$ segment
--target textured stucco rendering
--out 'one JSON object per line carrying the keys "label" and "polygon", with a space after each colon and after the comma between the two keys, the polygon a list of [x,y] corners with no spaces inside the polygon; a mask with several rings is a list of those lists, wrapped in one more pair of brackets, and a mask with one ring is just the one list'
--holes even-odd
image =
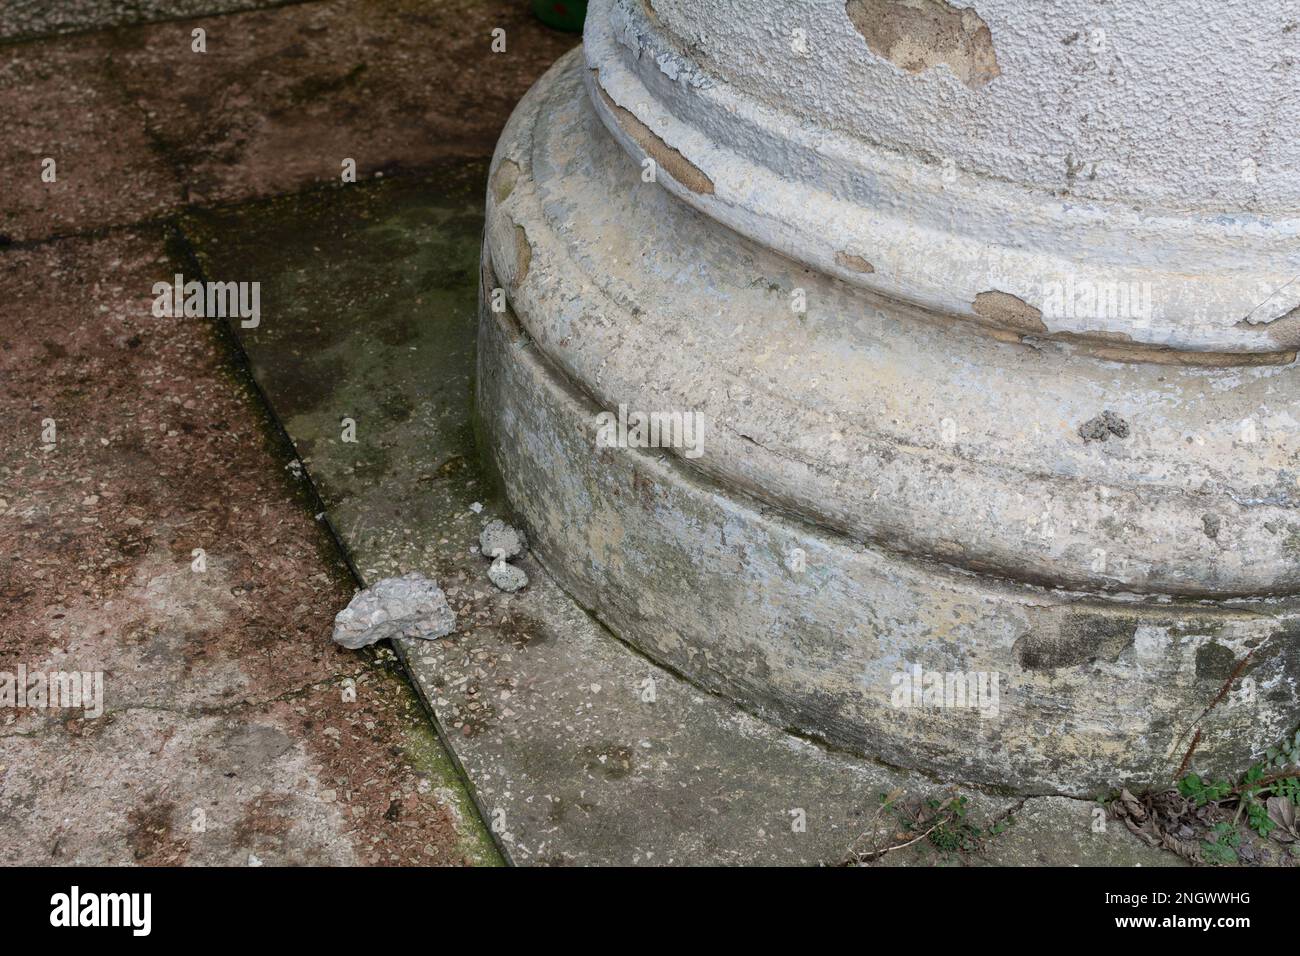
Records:
{"label": "textured stucco rendering", "polygon": [[[912,21],[905,17],[889,29],[903,67],[873,52],[851,16],[864,5],[825,0],[757,17],[744,3],[596,0],[583,41],[598,110],[616,128],[623,109],[714,184],[706,193],[666,176],[664,186],[737,231],[841,279],[947,314],[981,320],[1001,331],[1091,341],[1109,349],[1166,350],[1166,362],[1189,350],[1291,356],[1300,341],[1300,259],[1296,138],[1278,134],[1300,118],[1290,37],[1296,23],[1247,1],[1216,5],[1216,43],[1205,43],[1203,21],[1175,2],[1099,12],[1087,4],[1028,5],[1011,0],[979,4],[999,64],[996,77],[968,85],[958,75],[993,71],[940,29],[919,30],[919,39],[953,55],[919,72],[896,33]],[[1085,314],[1052,305],[1045,288],[1068,277],[1097,286],[1151,289],[1151,307],[1133,315]],[[1030,322],[981,317],[975,298],[988,291],[1020,299]],[[961,7],[928,0],[869,7]],[[624,129],[614,131],[635,154],[644,148]],[[843,256],[870,262],[869,271],[843,264]]]}

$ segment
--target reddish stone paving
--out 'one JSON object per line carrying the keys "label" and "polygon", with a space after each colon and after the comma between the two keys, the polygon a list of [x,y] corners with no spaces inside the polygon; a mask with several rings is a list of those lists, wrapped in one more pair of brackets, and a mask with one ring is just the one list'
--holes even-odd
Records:
{"label": "reddish stone paving", "polygon": [[[92,720],[76,711],[0,708],[0,822],[14,863],[460,863],[492,860],[462,790],[391,653],[342,652],[328,641],[332,616],[352,594],[352,583],[287,464],[291,456],[233,359],[229,340],[208,321],[153,318],[151,285],[184,270],[170,220],[184,208],[287,193],[338,180],[342,157],[356,158],[361,176],[410,170],[446,156],[485,157],[516,100],[558,55],[578,41],[536,24],[519,1],[325,0],[274,9],[9,43],[0,58],[0,163],[9,172],[0,205],[0,671],[103,671],[106,713]],[[208,54],[190,52],[190,30],[206,29]],[[506,29],[507,53],[489,52],[494,27]],[[56,182],[41,181],[43,157],[56,159]]]}
{"label": "reddish stone paving", "polygon": [[[341,180],[343,158],[355,159],[360,177],[414,168],[450,156],[488,156],[513,106],[538,76],[579,38],[550,30],[531,17],[526,3],[503,0],[324,0],[284,7],[7,44],[0,60],[0,115],[8,120],[0,137],[0,161],[11,174],[0,196],[0,234],[14,240],[36,240],[164,217],[188,203],[199,205],[283,194]],[[57,182],[41,181],[41,159],[56,159]],[[204,29],[207,53],[192,52],[192,30]],[[492,53],[493,29],[505,30],[506,52]]]}
{"label": "reddish stone paving", "polygon": [[[437,767],[427,767],[430,728],[410,689],[378,659],[341,650],[329,640],[333,613],[351,597],[352,582],[286,466],[288,458],[213,325],[203,320],[154,319],[150,288],[176,271],[157,229],[6,251],[0,361],[0,671],[104,671],[104,715],[95,720],[73,711],[0,709],[0,826],[20,862],[151,863],[459,863],[466,859]],[[194,571],[195,548],[205,551],[206,571]]]}
{"label": "reddish stone paving", "polygon": [[[4,171],[4,186],[0,190],[0,243],[72,234],[110,224],[134,223],[163,215],[180,207],[182,190],[175,176],[150,145],[141,113],[113,80],[108,69],[108,45],[103,35],[95,34],[0,47],[0,166]],[[43,159],[54,159],[54,183],[42,179]]]}
{"label": "reddish stone paving", "polygon": [[[123,31],[115,54],[117,74],[134,101],[148,106],[151,133],[178,170],[194,203],[224,202],[296,191],[313,184],[340,182],[343,158],[355,159],[359,176],[425,164],[447,156],[489,156],[511,110],[536,78],[578,39],[546,28],[531,16],[527,3],[408,0],[331,0],[302,6]],[[207,28],[207,55],[189,52],[191,27]],[[506,52],[491,53],[493,29],[505,30]]]}

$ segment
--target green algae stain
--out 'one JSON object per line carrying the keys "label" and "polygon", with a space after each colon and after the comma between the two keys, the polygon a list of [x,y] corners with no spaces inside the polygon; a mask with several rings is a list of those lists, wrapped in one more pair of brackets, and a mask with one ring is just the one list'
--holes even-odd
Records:
{"label": "green algae stain", "polygon": [[425,774],[436,791],[449,803],[459,840],[458,848],[474,866],[505,866],[504,862],[480,816],[459,772],[439,740],[429,720],[421,714],[405,722],[403,747],[406,758],[419,773]]}

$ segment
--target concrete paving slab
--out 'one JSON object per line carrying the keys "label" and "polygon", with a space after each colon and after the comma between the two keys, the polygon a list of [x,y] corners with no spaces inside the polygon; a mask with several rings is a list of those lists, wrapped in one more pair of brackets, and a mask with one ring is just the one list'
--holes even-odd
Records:
{"label": "concrete paving slab", "polygon": [[[438,579],[461,622],[456,634],[435,642],[401,641],[400,651],[508,860],[523,864],[837,864],[857,845],[890,846],[898,821],[877,812],[880,794],[898,791],[920,800],[952,791],[940,782],[836,753],[794,737],[694,688],[621,644],[564,594],[532,555],[518,561],[533,583],[509,596],[487,582],[488,561],[477,552],[479,531],[491,518],[511,518],[490,477],[481,472],[471,422],[482,163],[416,178],[339,189],[191,215],[183,227],[206,277],[262,280],[264,320],[259,328],[236,330],[257,377],[327,505],[327,517],[364,582],[417,570]],[[1150,864],[1175,862],[1112,826],[1107,834],[1080,837],[1081,846],[1106,845],[1102,860]],[[981,852],[943,852],[926,841],[881,858],[890,865],[976,862]],[[1078,800],[1051,804],[1031,844],[1050,843],[1079,822]],[[973,820],[996,821],[1018,805],[1012,798],[970,790]]]}
{"label": "concrete paving slab", "polygon": [[[230,360],[230,345],[215,322],[154,317],[152,287],[186,267],[160,227],[0,250],[0,830],[10,838],[10,860],[29,864],[170,863],[489,863],[498,859],[450,761],[432,735],[424,710],[387,650],[360,655],[339,650],[329,640],[333,615],[351,595],[354,582],[313,512],[304,484],[288,471],[283,437],[266,422],[250,381]],[[97,673],[104,693],[88,707],[52,707],[14,700],[12,678],[18,674]]]}
{"label": "concrete paving slab", "polygon": [[60,0],[54,3],[47,0],[10,0],[5,4],[0,21],[0,41],[20,40],[134,24],[226,13],[285,5],[303,0]]}
{"label": "concrete paving slab", "polygon": [[[342,182],[344,159],[354,159],[358,178],[426,164],[447,156],[488,155],[514,103],[555,58],[574,45],[574,37],[542,26],[524,4],[497,0],[381,0],[330,0],[204,19],[147,25],[117,31],[115,56],[122,85],[148,118],[152,137],[188,187],[187,199],[197,205],[293,192],[311,185]],[[206,30],[206,54],[191,51],[191,30]],[[495,29],[505,30],[505,52],[492,52]]]}
{"label": "concrete paving slab", "polygon": [[122,93],[115,80],[114,45],[111,35],[93,34],[4,47],[0,57],[0,116],[5,117],[0,142],[0,165],[5,171],[5,188],[0,191],[0,243],[79,233],[111,225],[125,225],[161,216],[181,205],[183,189],[166,160],[154,148],[143,112]]}

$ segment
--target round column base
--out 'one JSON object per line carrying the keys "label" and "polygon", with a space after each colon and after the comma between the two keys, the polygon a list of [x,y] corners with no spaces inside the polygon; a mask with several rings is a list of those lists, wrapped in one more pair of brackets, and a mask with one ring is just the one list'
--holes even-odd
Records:
{"label": "round column base", "polygon": [[[1006,527],[989,525],[1006,543],[963,565],[964,543],[945,550],[933,543],[975,529],[992,493],[991,472],[953,454],[951,498],[967,504],[965,519],[910,509],[910,523],[861,516],[874,499],[831,474],[835,456],[793,463],[747,434],[741,420],[779,423],[790,416],[791,395],[758,387],[765,375],[801,362],[808,382],[840,375],[825,364],[838,350],[826,337],[851,333],[843,314],[862,295],[742,240],[659,191],[608,137],[585,96],[579,56],[571,53],[529,93],[506,128],[494,160],[485,246],[477,412],[485,447],[542,560],[571,594],[616,634],[660,663],[781,726],[892,764],[1027,793],[1093,794],[1113,786],[1167,782],[1183,768],[1222,773],[1246,764],[1300,722],[1300,606],[1287,595],[1206,597],[1121,589],[1122,578],[1093,586],[1072,548],[1017,563]],[[792,338],[751,347],[744,367],[718,368],[719,342],[775,320],[744,311],[756,276],[767,276],[783,309],[790,282],[801,282],[837,315],[819,320],[807,354],[788,352],[806,327],[791,315]],[[949,329],[916,329],[909,316],[889,312],[881,324],[901,355],[918,339],[966,341],[962,376],[978,378],[1016,349],[1015,361],[1073,367],[1068,345],[1049,353]],[[621,404],[631,412],[707,413],[701,447],[604,447],[598,436]],[[835,421],[816,437],[826,446],[859,443],[850,461],[900,459],[924,488],[926,458]],[[1106,497],[1086,474],[1051,490],[1069,513]],[[1174,577],[1197,586],[1196,550],[1179,552],[1172,542]],[[1107,375],[1180,377],[1168,368],[1106,364]],[[585,241],[584,226],[615,218],[604,243]],[[1008,435],[1008,455],[1032,458],[1032,438]],[[799,399],[806,423],[836,411]],[[1174,495],[1162,507],[1180,521],[1194,516]],[[1008,501],[1047,492],[1031,483],[1003,493]],[[917,371],[902,366],[893,380],[873,383],[885,393]],[[1006,412],[993,405],[974,410],[974,421],[992,421]],[[1291,370],[1250,370],[1258,387]],[[1101,384],[1063,402],[1106,399]],[[1085,467],[1122,468],[1089,452]],[[694,312],[671,333],[656,325]],[[971,391],[970,404],[987,402],[987,392]]]}

